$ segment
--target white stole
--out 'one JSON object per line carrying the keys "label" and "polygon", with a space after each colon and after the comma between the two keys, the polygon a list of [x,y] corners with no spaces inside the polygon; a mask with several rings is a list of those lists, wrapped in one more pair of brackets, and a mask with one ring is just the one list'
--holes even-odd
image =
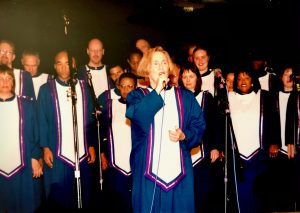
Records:
{"label": "white stole", "polygon": [[280,91],[279,94],[279,104],[280,116],[281,134],[281,141],[282,145],[281,150],[284,154],[287,154],[287,146],[285,144],[285,139],[286,121],[287,107],[289,96],[290,98],[290,93],[285,93]]}
{"label": "white stole", "polygon": [[92,80],[94,91],[97,98],[100,94],[101,94],[106,90],[108,90],[108,80],[106,70],[106,66],[105,66],[100,70],[94,70],[90,69],[86,66],[86,69],[89,70],[92,76]]}
{"label": "white stole", "polygon": [[32,77],[32,78],[34,89],[36,100],[38,97],[39,90],[41,86],[41,85],[45,84],[47,82],[48,78],[48,74],[44,73],[40,74],[40,75],[36,77]]}
{"label": "white stole", "polygon": [[270,73],[267,73],[266,75],[259,78],[259,82],[260,82],[261,89],[269,91],[269,79]]}
{"label": "white stole", "polygon": [[0,102],[0,133],[1,137],[0,142],[0,174],[6,177],[10,177],[17,172],[24,163],[22,157],[24,151],[22,146],[23,140],[23,136],[21,132],[22,130],[20,127],[21,121],[20,123],[21,116],[19,110],[17,98],[15,97],[12,101],[4,102]]}
{"label": "white stole", "polygon": [[[55,80],[57,92],[59,107],[59,114],[61,134],[61,138],[59,146],[58,154],[61,158],[69,163],[74,166],[75,164],[75,157],[74,138],[73,125],[72,102],[71,97],[68,97],[68,93],[70,93],[70,87],[63,86],[58,83]],[[83,157],[86,152],[85,148],[84,131],[83,101],[82,92],[79,82],[75,86],[76,89],[77,99],[76,109],[77,107],[77,118],[78,136],[79,158]]]}
{"label": "white stole", "polygon": [[123,173],[123,174],[128,175],[131,173],[130,160],[129,162],[131,150],[131,126],[130,121],[129,119],[125,117],[126,109],[126,104],[123,104],[119,102],[120,101],[115,99],[113,100],[112,101],[112,125],[113,141],[110,141],[111,156],[112,162],[114,167]]}
{"label": "white stole", "polygon": [[21,94],[22,92],[22,85],[23,87],[22,82],[23,84],[22,79],[21,71],[20,69],[16,69],[14,68],[13,70],[15,78],[15,95],[23,95]]}
{"label": "white stole", "polygon": [[215,75],[213,71],[210,71],[212,72],[208,75],[203,77],[203,76],[201,77],[202,81],[202,85],[201,90],[203,91],[208,90],[214,97],[215,86],[214,88],[214,83]]}
{"label": "white stole", "polygon": [[243,95],[233,92],[229,92],[229,102],[234,133],[236,138],[237,143],[240,154],[243,159],[248,160],[254,156],[260,147],[259,129],[260,117],[260,100],[261,94],[260,89],[257,93],[253,92],[249,94]]}
{"label": "white stole", "polygon": [[162,180],[167,184],[172,182],[182,173],[181,162],[181,152],[179,142],[174,142],[169,139],[169,131],[171,130],[175,131],[175,129],[179,127],[179,120],[178,113],[179,109],[177,108],[175,92],[174,91],[174,86],[172,88],[161,93],[161,97],[163,98],[165,104],[156,114],[154,118],[154,136],[152,166],[152,173]]}

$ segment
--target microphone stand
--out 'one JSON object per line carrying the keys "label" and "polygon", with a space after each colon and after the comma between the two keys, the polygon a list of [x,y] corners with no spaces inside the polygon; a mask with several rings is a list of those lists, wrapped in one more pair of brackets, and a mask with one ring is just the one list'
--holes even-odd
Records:
{"label": "microphone stand", "polygon": [[[70,52],[68,54],[68,58],[70,74],[70,78],[68,82],[71,88],[71,91],[70,96],[68,93],[68,97],[71,97],[72,101],[72,111],[73,125],[74,145],[75,165],[74,175],[76,182],[77,202],[77,207],[78,209],[82,209],[82,202],[81,185],[80,170],[79,153],[78,132],[77,111],[77,96],[76,89],[75,87],[77,82],[75,69],[73,69],[73,61]],[[67,27],[70,23],[70,22],[66,14],[64,14],[63,17],[65,25],[64,26],[64,30],[66,38],[67,39],[68,32]]]}
{"label": "microphone stand", "polygon": [[78,209],[81,209],[82,207],[81,185],[80,172],[79,152],[78,134],[77,111],[77,106],[76,108],[77,100],[77,96],[75,87],[76,81],[76,77],[75,79],[73,75],[69,81],[69,84],[71,88],[71,95],[70,95],[72,99],[72,106],[73,126],[74,143],[75,163],[75,169],[74,173],[76,181],[77,202],[77,205]]}
{"label": "microphone stand", "polygon": [[87,69],[87,79],[90,90],[89,88],[92,97],[94,109],[96,111],[93,113],[96,119],[97,123],[97,133],[98,147],[99,165],[99,177],[100,189],[102,192],[103,178],[102,170],[101,163],[102,165],[101,156],[101,150],[100,127],[100,121],[101,109],[97,102],[97,98],[95,94],[93,85],[92,80],[92,76],[89,69],[88,71]]}
{"label": "microphone stand", "polygon": [[[228,208],[228,202],[231,201],[228,191],[228,180],[229,182],[228,173],[228,151],[229,145],[231,145],[230,148],[232,151],[232,163],[234,171],[233,176],[234,179],[233,182],[235,186],[237,184],[236,175],[235,163],[235,159],[238,159],[238,165],[242,168],[237,144],[234,136],[233,133],[232,121],[231,121],[229,105],[228,96],[228,92],[227,87],[225,81],[225,79],[220,79],[219,86],[218,90],[219,90],[217,99],[218,99],[219,104],[221,113],[225,115],[225,119],[224,123],[225,125],[225,129],[224,134],[225,132],[224,140],[225,138],[224,156],[225,160],[224,165],[224,212],[226,213]],[[236,201],[238,212],[240,212],[237,187],[235,187]],[[228,138],[230,140],[230,144],[228,142]]]}

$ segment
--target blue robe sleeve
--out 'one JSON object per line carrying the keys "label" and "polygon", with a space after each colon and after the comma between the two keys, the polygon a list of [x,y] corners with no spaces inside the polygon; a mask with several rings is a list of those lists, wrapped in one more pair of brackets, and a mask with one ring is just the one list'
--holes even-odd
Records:
{"label": "blue robe sleeve", "polygon": [[100,135],[101,133],[101,153],[108,153],[108,146],[107,142],[108,128],[109,121],[108,110],[108,105],[107,105],[110,100],[110,90],[106,90],[98,96],[98,98],[97,102],[101,109],[100,122],[101,130]]}
{"label": "blue robe sleeve", "polygon": [[153,122],[155,114],[163,107],[163,100],[160,95],[159,96],[155,90],[152,91],[147,95],[145,97],[141,90],[138,89],[129,93],[126,99],[127,104],[126,117],[130,119],[133,122],[140,126],[142,131],[146,134],[148,134],[148,131],[152,122]]}
{"label": "blue robe sleeve", "polygon": [[37,112],[39,128],[40,142],[40,146],[43,147],[50,147],[49,142],[49,134],[50,128],[48,128],[50,121],[50,116],[54,116],[54,115],[50,109],[53,106],[51,93],[50,91],[50,87],[48,83],[47,83],[43,85],[42,85],[39,92],[37,103]]}

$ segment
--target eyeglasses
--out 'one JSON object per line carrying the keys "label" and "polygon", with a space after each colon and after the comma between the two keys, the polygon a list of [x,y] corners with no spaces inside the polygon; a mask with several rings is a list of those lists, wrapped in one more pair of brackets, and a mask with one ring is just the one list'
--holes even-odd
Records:
{"label": "eyeglasses", "polygon": [[13,54],[13,52],[11,51],[4,50],[0,50],[0,55],[4,55],[8,56]]}
{"label": "eyeglasses", "polygon": [[121,84],[119,85],[120,89],[125,89],[125,88],[129,89],[133,89],[134,87],[134,85],[127,85]]}

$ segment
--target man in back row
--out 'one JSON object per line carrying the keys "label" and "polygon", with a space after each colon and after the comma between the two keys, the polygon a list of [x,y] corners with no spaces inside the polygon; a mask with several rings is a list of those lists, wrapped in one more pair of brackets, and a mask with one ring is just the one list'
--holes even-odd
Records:
{"label": "man in back row", "polygon": [[15,78],[15,94],[18,95],[23,96],[27,96],[33,98],[35,98],[35,96],[32,79],[29,73],[19,69],[14,68],[12,64],[16,57],[15,52],[15,47],[13,43],[7,40],[1,40],[0,43],[0,65],[5,65],[11,68],[13,68]]}
{"label": "man in back row", "polygon": [[106,90],[110,89],[113,87],[113,83],[110,79],[108,70],[109,71],[108,67],[104,64],[103,65],[102,59],[104,55],[105,50],[103,44],[101,40],[97,38],[94,38],[89,41],[87,49],[87,55],[89,56],[89,60],[88,64],[85,65],[80,67],[78,71],[78,78],[82,80],[84,80],[88,82],[88,72],[90,72],[91,81],[93,85],[93,86],[96,98],[97,97],[103,92]]}
{"label": "man in back row", "polygon": [[22,55],[21,61],[23,66],[24,70],[29,72],[31,75],[33,83],[35,95],[35,96],[37,99],[40,87],[40,86],[47,82],[49,76],[48,74],[39,72],[38,67],[39,69],[40,62],[40,58],[38,53],[33,51],[24,51]]}

